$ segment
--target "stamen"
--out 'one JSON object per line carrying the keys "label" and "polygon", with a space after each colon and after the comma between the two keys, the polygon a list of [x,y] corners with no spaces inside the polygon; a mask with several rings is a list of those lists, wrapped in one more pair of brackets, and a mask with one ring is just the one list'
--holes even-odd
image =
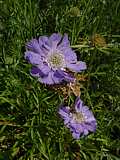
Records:
{"label": "stamen", "polygon": [[85,121],[85,119],[82,113],[78,112],[80,113],[73,113],[72,116],[73,114],[73,118],[76,122],[80,123]]}
{"label": "stamen", "polygon": [[64,58],[62,54],[60,53],[53,53],[49,55],[47,60],[49,65],[51,66],[51,68],[57,69],[58,68],[62,68],[63,67],[65,63],[64,62]]}

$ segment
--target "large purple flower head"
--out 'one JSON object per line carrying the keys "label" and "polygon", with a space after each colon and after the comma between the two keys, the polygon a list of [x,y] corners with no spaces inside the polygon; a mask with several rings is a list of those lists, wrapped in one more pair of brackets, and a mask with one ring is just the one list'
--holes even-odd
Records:
{"label": "large purple flower head", "polygon": [[75,103],[75,111],[73,112],[70,111],[70,107],[63,107],[65,106],[60,107],[59,112],[60,116],[64,119],[64,124],[69,128],[72,133],[72,135],[75,139],[79,139],[81,137],[79,136],[84,136],[88,134],[90,132],[95,132],[97,123],[96,124],[96,119],[95,119],[93,114],[89,109],[87,106],[84,106],[82,101],[78,96]]}
{"label": "large purple flower head", "polygon": [[25,53],[25,59],[27,59],[33,66],[33,68],[31,70],[31,74],[36,77],[38,77],[38,79],[41,83],[50,84],[58,84],[64,81],[70,82],[75,80],[74,76],[67,72],[66,73],[66,69],[68,69],[74,72],[79,72],[86,69],[86,65],[85,62],[79,61],[77,61],[77,57],[75,53],[70,47],[70,42],[69,42],[67,34],[65,34],[62,38],[62,35],[58,33],[55,33],[50,36],[51,37],[44,36],[40,36],[38,40],[37,39],[33,39],[25,45],[27,50]]}

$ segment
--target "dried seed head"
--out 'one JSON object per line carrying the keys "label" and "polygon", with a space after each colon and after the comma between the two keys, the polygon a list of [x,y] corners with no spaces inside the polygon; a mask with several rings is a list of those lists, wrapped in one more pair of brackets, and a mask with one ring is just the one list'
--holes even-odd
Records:
{"label": "dried seed head", "polygon": [[71,7],[69,11],[69,16],[74,17],[79,17],[80,15],[80,11],[78,7]]}
{"label": "dried seed head", "polygon": [[105,38],[101,35],[99,34],[94,34],[91,39],[93,45],[95,46],[102,47],[106,47],[107,46]]}

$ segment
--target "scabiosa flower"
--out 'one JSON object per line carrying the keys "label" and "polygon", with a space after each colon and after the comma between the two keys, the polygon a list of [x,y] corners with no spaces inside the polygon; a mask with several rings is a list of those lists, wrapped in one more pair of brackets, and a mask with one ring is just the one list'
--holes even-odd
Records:
{"label": "scabiosa flower", "polygon": [[31,70],[31,74],[36,77],[38,77],[38,79],[41,83],[50,84],[58,84],[64,81],[70,82],[75,80],[74,76],[67,72],[66,69],[67,68],[72,71],[75,72],[79,72],[86,69],[86,65],[85,62],[79,61],[77,61],[77,57],[75,53],[70,47],[70,42],[69,42],[67,34],[65,34],[62,38],[62,35],[58,33],[55,33],[50,36],[51,37],[44,36],[40,36],[39,39],[33,39],[25,45],[27,50],[25,53],[25,59],[27,59],[33,66],[33,68]]}
{"label": "scabiosa flower", "polygon": [[64,122],[65,125],[69,128],[72,133],[72,135],[75,139],[79,139],[81,137],[79,136],[84,136],[88,134],[90,132],[95,132],[97,123],[96,124],[96,119],[95,119],[93,114],[89,109],[87,106],[84,106],[82,101],[78,96],[75,102],[75,111],[72,112],[70,109],[70,107],[63,107],[65,106],[60,107],[59,112],[60,116],[63,118]]}

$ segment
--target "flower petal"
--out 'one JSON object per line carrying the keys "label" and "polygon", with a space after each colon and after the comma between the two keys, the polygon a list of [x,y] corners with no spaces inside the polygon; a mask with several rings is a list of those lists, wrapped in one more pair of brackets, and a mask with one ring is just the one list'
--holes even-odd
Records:
{"label": "flower petal", "polygon": [[63,50],[63,53],[65,57],[65,60],[66,64],[75,63],[77,62],[77,57],[75,52],[70,48],[67,48]]}
{"label": "flower petal", "polygon": [[75,79],[73,76],[68,73],[66,73],[66,72],[61,70],[57,70],[55,73],[55,76],[60,78],[68,82],[73,82]]}
{"label": "flower petal", "polygon": [[43,63],[42,61],[40,65],[38,65],[38,67],[45,75],[49,75],[48,74],[51,70],[49,66],[48,65]]}
{"label": "flower petal", "polygon": [[58,78],[57,77],[53,75],[53,80],[55,84],[58,84],[62,82],[63,80],[64,79]]}
{"label": "flower petal", "polygon": [[69,119],[69,109],[68,109],[65,107],[61,107],[58,112],[64,119]]}
{"label": "flower petal", "polygon": [[86,135],[84,136],[88,135],[89,132],[88,129],[85,128],[83,132],[83,135]]}
{"label": "flower petal", "polygon": [[95,132],[96,130],[96,128],[97,124],[95,120],[94,122],[90,123],[84,124],[84,127],[88,130],[92,132]]}
{"label": "flower petal", "polygon": [[41,52],[41,50],[37,39],[33,39],[26,44],[26,48],[32,51],[40,54]]}
{"label": "flower petal", "polygon": [[77,97],[75,103],[75,108],[76,112],[81,112],[83,108],[83,101],[79,98],[81,97]]}
{"label": "flower petal", "polygon": [[59,43],[61,41],[62,37],[63,36],[59,33],[53,33],[49,38],[49,39],[51,42],[55,42]]}
{"label": "flower petal", "polygon": [[46,53],[51,49],[52,45],[52,44],[47,36],[40,36],[39,39],[39,45],[42,50],[42,52],[43,50],[45,54]]}
{"label": "flower petal", "polygon": [[52,43],[52,49],[56,49],[58,44],[59,44],[62,38],[62,35],[59,33],[53,33],[49,38],[49,39]]}
{"label": "flower petal", "polygon": [[89,109],[87,106],[85,106],[81,109],[83,110],[81,111],[84,116],[86,117],[86,121],[89,122],[96,121],[93,114]]}
{"label": "flower petal", "polygon": [[52,71],[50,71],[47,76],[43,77],[40,79],[39,80],[41,83],[50,84],[48,85],[57,84],[61,83],[62,79],[60,78],[58,78],[54,76],[54,72]]}
{"label": "flower petal", "polygon": [[52,78],[52,73],[50,71],[47,76],[42,77],[38,79],[41,83],[52,85],[50,84],[54,84],[54,82]]}
{"label": "flower petal", "polygon": [[27,60],[32,64],[37,65],[41,63],[41,56],[38,54],[31,51],[26,51],[25,54],[25,59]]}
{"label": "flower petal", "polygon": [[74,139],[79,139],[80,137],[80,133],[73,132],[72,135]]}
{"label": "flower petal", "polygon": [[32,67],[31,71],[31,75],[35,77],[42,77],[46,75],[39,69],[40,68],[33,66],[35,67]]}
{"label": "flower petal", "polygon": [[65,81],[70,82],[74,82],[75,80],[75,78],[71,75],[65,72],[64,71],[64,75],[63,73]]}
{"label": "flower petal", "polygon": [[70,47],[70,42],[68,38],[68,34],[65,33],[62,40],[61,45],[63,45],[65,47]]}
{"label": "flower petal", "polygon": [[90,114],[88,118],[88,114],[86,114],[85,118],[86,116],[86,120],[87,124],[89,121],[89,123],[96,122],[96,120],[93,114],[90,116]]}
{"label": "flower petal", "polygon": [[66,34],[65,33],[62,40],[61,38],[61,43],[58,44],[57,49],[63,52],[64,51],[66,50],[64,49],[69,49],[70,47],[70,43],[68,39],[68,35]]}
{"label": "flower petal", "polygon": [[68,68],[73,71],[75,72],[79,72],[86,69],[87,67],[86,68],[86,63],[81,61],[79,61],[75,63],[67,63],[67,68]]}

